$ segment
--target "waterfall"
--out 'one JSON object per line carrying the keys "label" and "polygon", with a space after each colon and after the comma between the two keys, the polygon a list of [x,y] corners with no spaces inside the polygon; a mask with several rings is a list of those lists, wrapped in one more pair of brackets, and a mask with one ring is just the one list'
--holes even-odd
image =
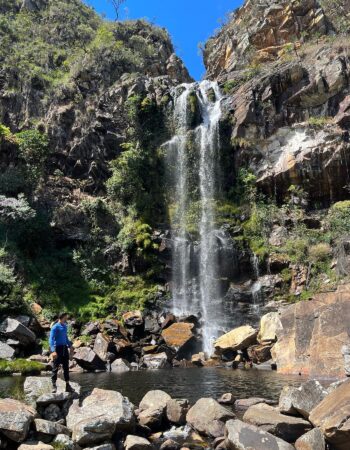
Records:
{"label": "waterfall", "polygon": [[[172,223],[173,247],[173,284],[172,289],[173,309],[176,314],[200,314],[202,318],[203,349],[210,355],[213,341],[222,331],[222,326],[224,313],[220,293],[220,279],[218,255],[218,247],[222,246],[222,238],[216,229],[215,204],[219,190],[218,181],[220,140],[219,133],[219,123],[221,116],[221,95],[216,82],[204,81],[200,83],[184,84],[178,87],[179,94],[175,95],[174,118],[176,129],[174,137],[166,144],[174,187],[172,194],[176,208]],[[201,205],[198,221],[198,251],[194,252],[194,244],[189,238],[187,228],[187,216],[191,202],[197,202]],[[189,101],[190,95],[195,97],[200,112],[201,122],[197,127],[191,128]],[[188,145],[190,132],[198,155],[198,160],[195,165],[189,160]],[[192,189],[189,185],[190,171],[199,185]]]}
{"label": "waterfall", "polygon": [[260,280],[259,260],[256,254],[254,252],[251,259],[254,275],[254,282],[251,288],[251,290],[253,301],[253,312],[259,315],[260,315],[260,304],[262,301],[262,286]]}

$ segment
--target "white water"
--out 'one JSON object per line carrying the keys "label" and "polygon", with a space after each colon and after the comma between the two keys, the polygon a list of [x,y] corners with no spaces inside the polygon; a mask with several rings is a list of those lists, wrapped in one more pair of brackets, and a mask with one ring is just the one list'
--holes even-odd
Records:
{"label": "white water", "polygon": [[[221,319],[223,315],[220,295],[217,253],[218,235],[215,225],[215,202],[218,192],[217,179],[220,142],[219,137],[219,123],[221,116],[221,96],[217,83],[205,81],[198,84],[186,84],[179,87],[182,91],[175,99],[174,117],[176,126],[176,134],[168,144],[168,151],[172,156],[172,169],[175,182],[175,195],[176,213],[172,231],[174,240],[173,255],[173,309],[176,314],[201,314],[202,318],[203,348],[209,355],[212,351],[213,340],[219,335],[221,326]],[[189,95],[195,93],[200,106],[202,122],[193,132],[195,136],[194,142],[199,153],[199,164],[198,168],[200,215],[198,226],[199,232],[199,244],[198,269],[193,273],[192,266],[192,259],[193,248],[186,231],[186,217],[193,192],[189,192],[189,159],[187,153],[188,134],[191,130],[189,124]],[[211,100],[208,96],[208,90],[215,93],[215,101]]]}
{"label": "white water", "polygon": [[260,315],[260,306],[262,299],[262,286],[260,281],[259,260],[257,256],[253,253],[252,260],[252,265],[254,273],[254,280],[255,280],[252,286],[251,290],[253,301],[253,312],[259,315]]}

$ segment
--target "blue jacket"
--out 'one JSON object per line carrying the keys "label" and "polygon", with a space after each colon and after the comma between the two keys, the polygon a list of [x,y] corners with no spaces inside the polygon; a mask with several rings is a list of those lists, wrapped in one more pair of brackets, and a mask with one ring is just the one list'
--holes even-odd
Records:
{"label": "blue jacket", "polygon": [[52,352],[56,351],[56,347],[59,346],[66,346],[71,347],[72,343],[68,338],[67,329],[67,325],[65,324],[61,324],[60,322],[56,322],[51,328],[49,342],[50,348]]}

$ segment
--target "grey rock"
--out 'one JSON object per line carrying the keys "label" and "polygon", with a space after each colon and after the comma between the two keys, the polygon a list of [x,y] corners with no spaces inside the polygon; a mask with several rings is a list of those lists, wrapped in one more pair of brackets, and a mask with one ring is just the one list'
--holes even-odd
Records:
{"label": "grey rock", "polygon": [[81,405],[76,400],[72,405],[66,418],[67,426],[72,432],[73,441],[79,445],[87,446],[93,444],[99,444],[111,439],[115,432],[122,431],[132,431],[135,422],[134,415],[134,407],[128,399],[118,392],[99,389],[95,388],[89,396],[84,399]]}
{"label": "grey rock", "polygon": [[253,425],[247,424],[239,420],[229,420],[225,426],[225,432],[226,440],[225,442],[227,449],[232,450],[293,450],[293,446],[279,438],[278,438],[267,432],[260,429]]}
{"label": "grey rock", "polygon": [[295,442],[295,446],[296,450],[325,450],[326,446],[325,439],[320,429],[318,428],[314,428],[307,433],[303,435]]}
{"label": "grey rock", "polygon": [[59,445],[62,447],[64,447],[64,450],[78,450],[73,441],[68,435],[64,434],[59,434],[54,438],[53,442],[54,444]]}
{"label": "grey rock", "polygon": [[0,432],[11,440],[19,443],[24,441],[27,437],[31,424],[38,413],[33,408],[19,401],[7,398],[5,399],[0,399]]}
{"label": "grey rock", "polygon": [[243,419],[246,422],[259,427],[261,429],[275,435],[288,442],[294,442],[303,434],[310,430],[311,424],[307,421],[298,417],[288,416],[280,413],[278,409],[266,404],[258,404],[250,407],[244,414]]}
{"label": "grey rock", "polygon": [[104,361],[89,347],[81,347],[75,351],[74,355],[74,359],[80,367],[88,371],[101,370],[105,370],[106,368]]}
{"label": "grey rock", "polygon": [[0,342],[0,359],[9,360],[13,359],[15,355],[15,350],[10,346],[6,343],[2,342]]}
{"label": "grey rock", "polygon": [[115,450],[115,446],[111,443],[107,443],[94,447],[90,447],[84,450]]}
{"label": "grey rock", "polygon": [[226,393],[222,395],[218,400],[219,403],[225,405],[231,405],[235,403],[235,399],[232,393]]}
{"label": "grey rock", "polygon": [[98,333],[95,339],[93,350],[96,354],[103,362],[107,362],[109,353],[110,341],[108,338],[101,333]]}
{"label": "grey rock", "polygon": [[111,371],[114,372],[126,372],[131,370],[129,362],[121,358],[117,358],[111,365]]}
{"label": "grey rock", "polygon": [[253,398],[243,399],[239,399],[235,401],[234,405],[235,409],[241,411],[245,411],[250,407],[257,404],[262,403],[272,405],[275,403],[273,401],[268,399],[257,397],[251,397]]}
{"label": "grey rock", "polygon": [[344,345],[343,347],[342,345],[341,352],[342,353],[344,360],[344,366],[345,374],[346,376],[350,376],[350,345]]}
{"label": "grey rock", "polygon": [[161,369],[165,368],[170,367],[168,360],[167,354],[164,352],[162,353],[156,354],[152,354],[144,355],[142,359],[142,363],[146,368],[151,369]]}
{"label": "grey rock", "polygon": [[52,404],[52,403],[61,404],[73,399],[80,395],[80,387],[78,383],[71,383],[71,385],[75,391],[73,394],[65,392],[66,383],[60,379],[57,380],[57,393],[53,394],[52,391],[52,383],[50,377],[27,377],[24,383],[24,391],[27,402],[33,405],[40,405],[42,406]]}
{"label": "grey rock", "polygon": [[44,443],[40,441],[28,441],[26,442],[25,442],[18,447],[18,450],[54,450],[54,447],[48,444]]}
{"label": "grey rock", "polygon": [[166,405],[166,415],[168,420],[172,423],[178,425],[184,425],[186,422],[186,416],[189,409],[189,401],[186,399],[169,399]]}
{"label": "grey rock", "polygon": [[172,399],[166,392],[159,390],[152,390],[147,393],[140,402],[139,409],[140,412],[138,418],[140,424],[148,427],[156,431],[158,427],[160,427],[165,416],[166,408],[168,402]]}
{"label": "grey rock", "polygon": [[35,428],[37,432],[38,433],[52,436],[56,436],[60,434],[64,434],[65,435],[70,436],[70,432],[68,428],[65,426],[56,422],[52,422],[47,420],[41,419],[35,419]]}
{"label": "grey rock", "polygon": [[138,436],[132,435],[128,435],[125,440],[124,445],[125,450],[147,450],[152,449],[152,444],[146,439]]}
{"label": "grey rock", "polygon": [[18,340],[23,346],[27,346],[34,343],[36,339],[35,335],[32,331],[17,320],[10,318],[6,318],[0,325],[0,334],[3,334],[7,338]]}
{"label": "grey rock", "polygon": [[55,422],[62,419],[63,415],[63,414],[60,407],[56,404],[51,404],[49,405],[43,409],[42,416],[44,419],[50,421]]}
{"label": "grey rock", "polygon": [[235,418],[235,416],[232,412],[225,408],[212,398],[200,398],[188,412],[186,417],[187,423],[200,433],[213,438],[219,437],[223,435],[226,421]]}

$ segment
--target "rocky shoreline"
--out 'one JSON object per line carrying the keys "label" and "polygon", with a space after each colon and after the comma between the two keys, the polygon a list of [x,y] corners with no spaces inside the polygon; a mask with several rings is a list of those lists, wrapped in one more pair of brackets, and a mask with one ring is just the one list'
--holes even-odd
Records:
{"label": "rocky shoreline", "polygon": [[50,450],[57,449],[78,450],[82,449],[107,450],[123,449],[130,450],[150,450],[154,449],[169,450],[201,449],[242,450],[286,450],[295,448],[299,450],[347,450],[350,440],[349,416],[350,412],[350,380],[346,379],[332,384],[326,389],[317,380],[310,380],[298,387],[285,386],[281,392],[278,404],[263,398],[235,399],[232,393],[225,393],[219,399],[201,398],[191,406],[188,400],[172,398],[164,391],[154,390],[147,392],[137,407],[119,392],[94,388],[91,393],[82,395],[80,385],[73,382],[74,394],[64,392],[64,383],[59,380],[57,393],[52,394],[50,379],[45,377],[27,377],[24,383],[25,401],[5,399],[0,400],[0,448],[27,450]]}

